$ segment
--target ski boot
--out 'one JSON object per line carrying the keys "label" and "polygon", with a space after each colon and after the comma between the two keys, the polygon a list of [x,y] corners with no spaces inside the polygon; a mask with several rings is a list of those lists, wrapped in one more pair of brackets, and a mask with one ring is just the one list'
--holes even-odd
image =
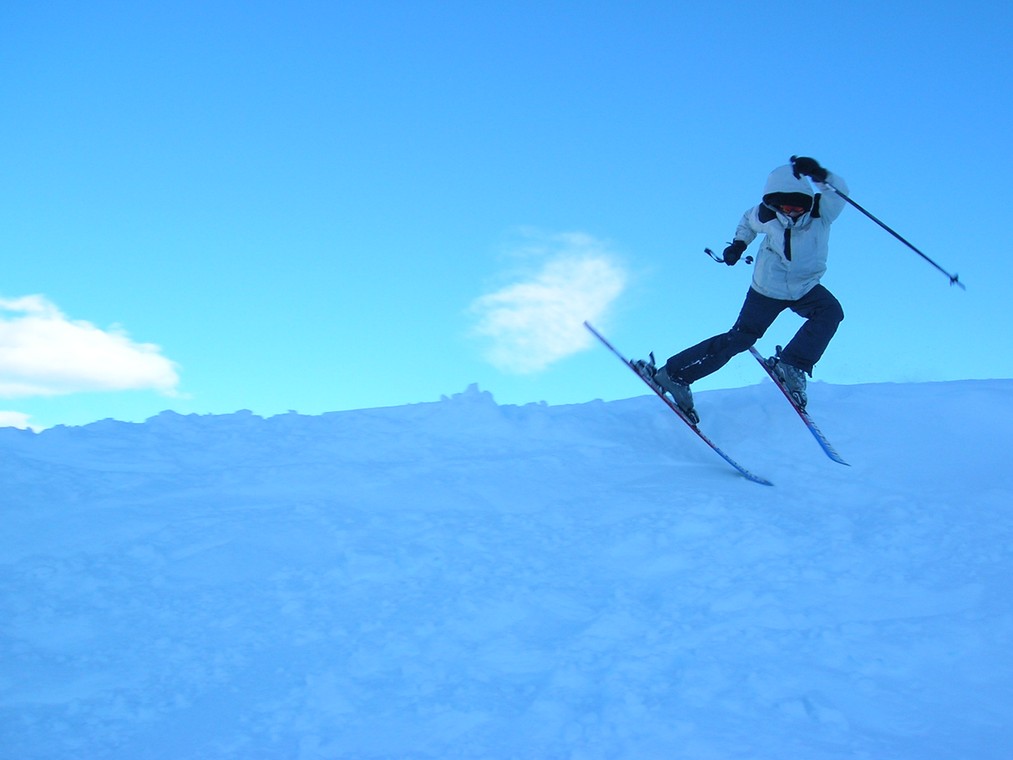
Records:
{"label": "ski boot", "polygon": [[806,389],[806,377],[804,371],[780,359],[781,347],[777,346],[777,355],[768,359],[768,364],[773,372],[784,385],[792,398],[800,409],[804,410],[807,402]]}
{"label": "ski boot", "polygon": [[650,361],[639,360],[632,363],[637,372],[660,390],[662,394],[668,393],[685,417],[694,425],[698,424],[700,420],[699,416],[695,409],[691,390],[688,384],[671,378],[665,366],[656,367],[653,353],[650,353]]}

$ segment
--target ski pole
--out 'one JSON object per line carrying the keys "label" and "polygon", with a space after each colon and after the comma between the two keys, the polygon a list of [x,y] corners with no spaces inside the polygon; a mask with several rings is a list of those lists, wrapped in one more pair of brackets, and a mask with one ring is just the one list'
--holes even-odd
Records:
{"label": "ski pole", "polygon": [[903,243],[929,263],[949,278],[951,286],[955,284],[966,291],[966,287],[959,280],[957,274],[951,274],[903,237],[848,196],[828,182],[823,183],[844,200]]}
{"label": "ski pole", "polygon": [[[709,248],[705,248],[704,251],[710,258],[719,263],[725,263],[723,255],[719,257],[714,251]],[[741,260],[748,264],[752,264],[753,260],[753,256],[746,256]]]}

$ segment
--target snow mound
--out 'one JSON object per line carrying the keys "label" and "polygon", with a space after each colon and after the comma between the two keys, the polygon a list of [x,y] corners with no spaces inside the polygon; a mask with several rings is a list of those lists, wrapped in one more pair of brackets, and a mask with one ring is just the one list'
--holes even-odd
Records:
{"label": "snow mound", "polygon": [[404,758],[1005,758],[1013,744],[1013,531],[1013,380],[927,384],[810,387],[810,409],[852,467],[828,461],[771,384],[697,395],[704,429],[735,458],[776,483],[774,489],[748,483],[704,446],[652,396],[571,406],[500,406],[477,386],[430,404],[309,416],[184,416],[167,412],[138,425],[111,421],[40,432],[0,428],[0,756],[13,759]]}

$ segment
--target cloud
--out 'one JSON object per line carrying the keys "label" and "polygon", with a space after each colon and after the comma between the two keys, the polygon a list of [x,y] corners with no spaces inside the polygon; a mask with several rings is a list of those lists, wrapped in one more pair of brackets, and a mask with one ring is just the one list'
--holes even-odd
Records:
{"label": "cloud", "polygon": [[538,260],[538,269],[497,291],[480,297],[473,302],[470,310],[477,322],[472,332],[486,342],[485,358],[501,370],[521,374],[539,372],[557,361],[590,347],[590,335],[583,327],[583,320],[595,321],[625,289],[627,273],[605,244],[586,234],[566,233],[529,239],[519,252],[528,258]]}
{"label": "cloud", "polygon": [[14,411],[0,410],[0,428],[8,427],[25,430],[31,430],[36,432],[40,432],[45,428],[31,422],[31,416],[25,413]]}
{"label": "cloud", "polygon": [[30,415],[24,413],[13,411],[0,411],[0,427],[10,427],[22,429],[27,429],[32,427],[29,422]]}
{"label": "cloud", "polygon": [[121,328],[102,330],[87,322],[69,319],[52,303],[40,294],[13,299],[0,299],[0,397],[52,396],[78,392],[153,389],[172,396],[179,381],[175,364],[161,355],[159,346],[133,342]]}

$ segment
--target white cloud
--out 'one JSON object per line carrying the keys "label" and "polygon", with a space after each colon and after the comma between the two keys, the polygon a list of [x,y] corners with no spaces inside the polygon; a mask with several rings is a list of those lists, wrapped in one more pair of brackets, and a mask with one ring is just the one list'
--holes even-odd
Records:
{"label": "white cloud", "polygon": [[540,268],[516,282],[475,300],[470,310],[478,318],[473,333],[487,341],[486,358],[499,369],[520,374],[538,372],[555,362],[591,346],[590,334],[583,328],[583,321],[595,321],[624,290],[627,279],[626,272],[606,245],[585,233],[567,233],[540,238],[523,246],[522,254],[540,259]]}
{"label": "white cloud", "polygon": [[172,396],[179,381],[174,363],[161,355],[159,346],[133,342],[121,328],[102,330],[85,321],[68,319],[54,304],[40,294],[13,299],[0,299],[0,397],[50,396],[87,391],[112,391],[142,389],[154,389]]}
{"label": "white cloud", "polygon": [[38,429],[29,422],[30,415],[24,413],[13,411],[4,411],[0,410],[0,428],[7,427],[11,427],[21,429]]}

